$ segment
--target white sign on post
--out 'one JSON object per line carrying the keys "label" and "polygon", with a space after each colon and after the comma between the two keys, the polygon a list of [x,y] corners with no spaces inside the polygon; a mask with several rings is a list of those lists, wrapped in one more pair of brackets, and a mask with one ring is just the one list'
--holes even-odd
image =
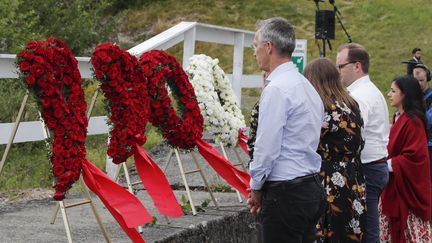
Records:
{"label": "white sign on post", "polygon": [[297,67],[299,72],[302,73],[307,62],[306,58],[307,54],[307,40],[303,39],[297,39],[296,42],[296,46],[292,56],[292,61]]}

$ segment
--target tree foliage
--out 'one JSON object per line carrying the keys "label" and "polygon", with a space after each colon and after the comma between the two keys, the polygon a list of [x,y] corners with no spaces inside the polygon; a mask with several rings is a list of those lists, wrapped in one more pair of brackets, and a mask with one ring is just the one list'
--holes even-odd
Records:
{"label": "tree foliage", "polygon": [[0,0],[0,52],[18,53],[30,39],[45,39],[52,36],[58,39],[64,40],[75,55],[81,55],[90,54],[93,47],[102,42],[115,39],[116,31],[116,18],[110,14],[114,11],[113,4],[117,1],[103,0],[36,0],[30,1],[18,0],[14,1]]}

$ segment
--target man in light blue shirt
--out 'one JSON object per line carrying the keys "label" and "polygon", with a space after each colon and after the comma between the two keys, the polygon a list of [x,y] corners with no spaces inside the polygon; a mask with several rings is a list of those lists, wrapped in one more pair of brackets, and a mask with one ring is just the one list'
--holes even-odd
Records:
{"label": "man in light blue shirt", "polygon": [[268,79],[269,83],[264,89],[260,100],[257,136],[254,149],[253,160],[250,165],[251,183],[251,191],[248,203],[251,207],[251,213],[262,213],[263,234],[264,242],[312,242],[314,238],[314,228],[319,218],[324,211],[325,201],[325,194],[318,175],[321,165],[321,156],[316,152],[320,137],[321,126],[324,118],[324,107],[319,95],[307,79],[297,71],[296,67],[291,61],[291,56],[295,46],[295,36],[293,28],[285,19],[277,17],[258,22],[258,27],[254,40],[254,53],[260,69],[269,73]]}

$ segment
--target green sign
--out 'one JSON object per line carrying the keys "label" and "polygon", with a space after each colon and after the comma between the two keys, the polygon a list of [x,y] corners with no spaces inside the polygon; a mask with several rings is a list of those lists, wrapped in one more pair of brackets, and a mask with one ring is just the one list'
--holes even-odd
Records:
{"label": "green sign", "polygon": [[292,56],[291,61],[292,59],[292,62],[296,65],[299,72],[302,73],[303,73],[304,67],[305,67],[304,58],[301,56]]}
{"label": "green sign", "polygon": [[296,46],[292,55],[291,59],[293,63],[297,66],[299,72],[302,73],[305,67],[307,60],[306,62],[307,46],[307,40],[303,39],[296,39]]}

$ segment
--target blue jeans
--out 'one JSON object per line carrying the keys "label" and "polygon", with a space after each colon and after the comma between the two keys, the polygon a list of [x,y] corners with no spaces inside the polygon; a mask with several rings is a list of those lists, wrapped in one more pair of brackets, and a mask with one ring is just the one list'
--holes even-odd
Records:
{"label": "blue jeans", "polygon": [[367,214],[366,232],[365,243],[379,243],[379,221],[378,204],[380,195],[387,183],[389,179],[389,175],[388,168],[386,163],[373,163],[369,163],[363,164],[363,172],[365,176],[366,182],[366,192]]}

